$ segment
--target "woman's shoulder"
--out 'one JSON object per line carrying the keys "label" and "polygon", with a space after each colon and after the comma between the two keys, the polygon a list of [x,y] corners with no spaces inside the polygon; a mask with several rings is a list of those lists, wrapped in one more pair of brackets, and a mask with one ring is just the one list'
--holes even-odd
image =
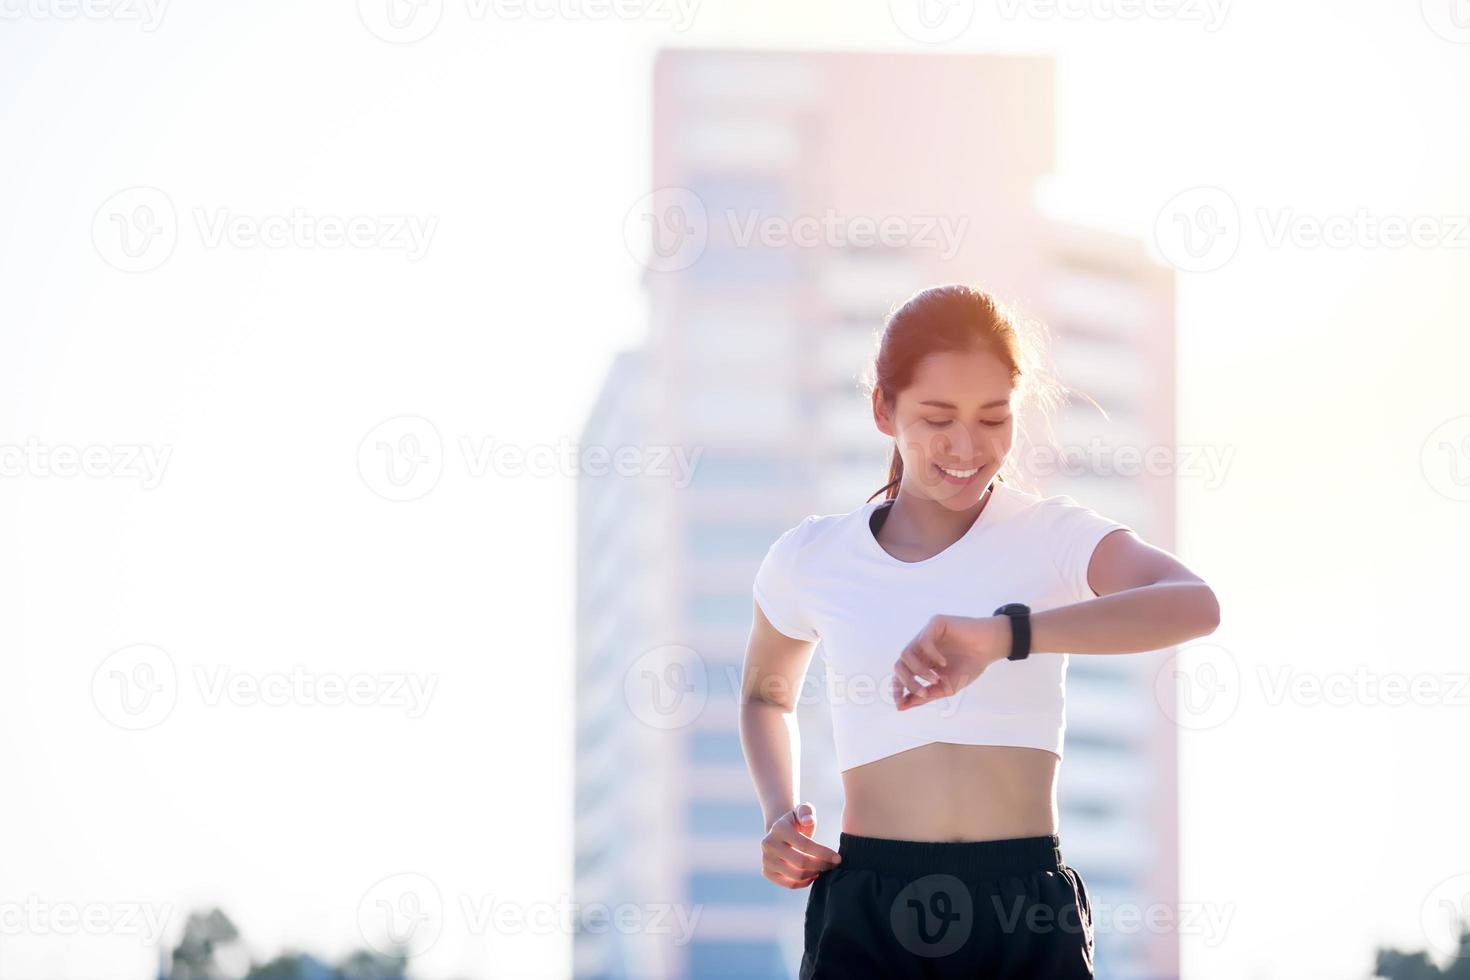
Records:
{"label": "woman's shoulder", "polygon": [[791,550],[802,550],[840,537],[851,528],[860,525],[881,501],[871,501],[846,511],[808,514],[781,534],[775,544]]}
{"label": "woman's shoulder", "polygon": [[1067,493],[1046,493],[1009,483],[999,482],[995,485],[1002,490],[1009,503],[1009,509],[1014,513],[1025,514],[1040,522],[1063,521],[1082,514],[1098,514],[1093,509]]}

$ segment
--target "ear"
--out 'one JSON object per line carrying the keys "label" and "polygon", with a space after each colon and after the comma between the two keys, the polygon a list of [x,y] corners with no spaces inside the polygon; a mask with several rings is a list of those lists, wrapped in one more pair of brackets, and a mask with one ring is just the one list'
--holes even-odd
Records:
{"label": "ear", "polygon": [[891,437],[896,435],[895,427],[884,400],[881,388],[875,386],[872,392],[872,405],[875,423],[880,432]]}

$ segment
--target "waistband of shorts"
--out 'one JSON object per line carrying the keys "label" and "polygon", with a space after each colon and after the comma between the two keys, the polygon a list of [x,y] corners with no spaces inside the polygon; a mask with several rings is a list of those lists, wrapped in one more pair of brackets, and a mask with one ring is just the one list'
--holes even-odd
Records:
{"label": "waistband of shorts", "polygon": [[896,875],[948,873],[964,878],[976,879],[1029,874],[1040,871],[1059,871],[1063,865],[1059,835],[1050,835],[992,840],[930,842],[871,837],[840,832],[838,853],[843,857],[838,869],[863,869]]}

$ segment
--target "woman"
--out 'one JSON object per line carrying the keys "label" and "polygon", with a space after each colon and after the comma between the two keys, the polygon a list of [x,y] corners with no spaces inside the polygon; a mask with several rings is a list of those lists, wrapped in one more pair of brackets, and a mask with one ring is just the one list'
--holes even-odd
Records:
{"label": "woman", "polygon": [[[801,977],[908,976],[1093,977],[1093,928],[1085,882],[1061,856],[1054,794],[1062,751],[1064,677],[1067,654],[1116,654],[1160,649],[1211,633],[1220,614],[1212,589],[1173,556],[1142,541],[1131,529],[1063,496],[1038,497],[1006,481],[1018,413],[1054,406],[1062,389],[1045,374],[1037,343],[991,296],[971,287],[951,284],[920,291],[888,318],[871,374],[872,411],[879,431],[896,440],[884,498],[843,514],[809,516],[772,544],[754,580],[754,617],[742,682],[740,735],[768,828],[761,845],[763,876],[787,889],[809,886]],[[837,851],[816,843],[813,807],[796,801],[796,698],[818,639],[824,651],[836,749],[847,799]]]}

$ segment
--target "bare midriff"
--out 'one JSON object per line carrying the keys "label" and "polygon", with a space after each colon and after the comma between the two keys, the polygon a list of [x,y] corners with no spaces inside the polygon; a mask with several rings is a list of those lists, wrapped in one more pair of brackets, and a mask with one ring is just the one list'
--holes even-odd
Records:
{"label": "bare midriff", "polygon": [[854,835],[918,841],[976,841],[1057,834],[1055,791],[1059,757],[1043,749],[933,742],[846,770],[842,775],[846,799],[841,830]]}

